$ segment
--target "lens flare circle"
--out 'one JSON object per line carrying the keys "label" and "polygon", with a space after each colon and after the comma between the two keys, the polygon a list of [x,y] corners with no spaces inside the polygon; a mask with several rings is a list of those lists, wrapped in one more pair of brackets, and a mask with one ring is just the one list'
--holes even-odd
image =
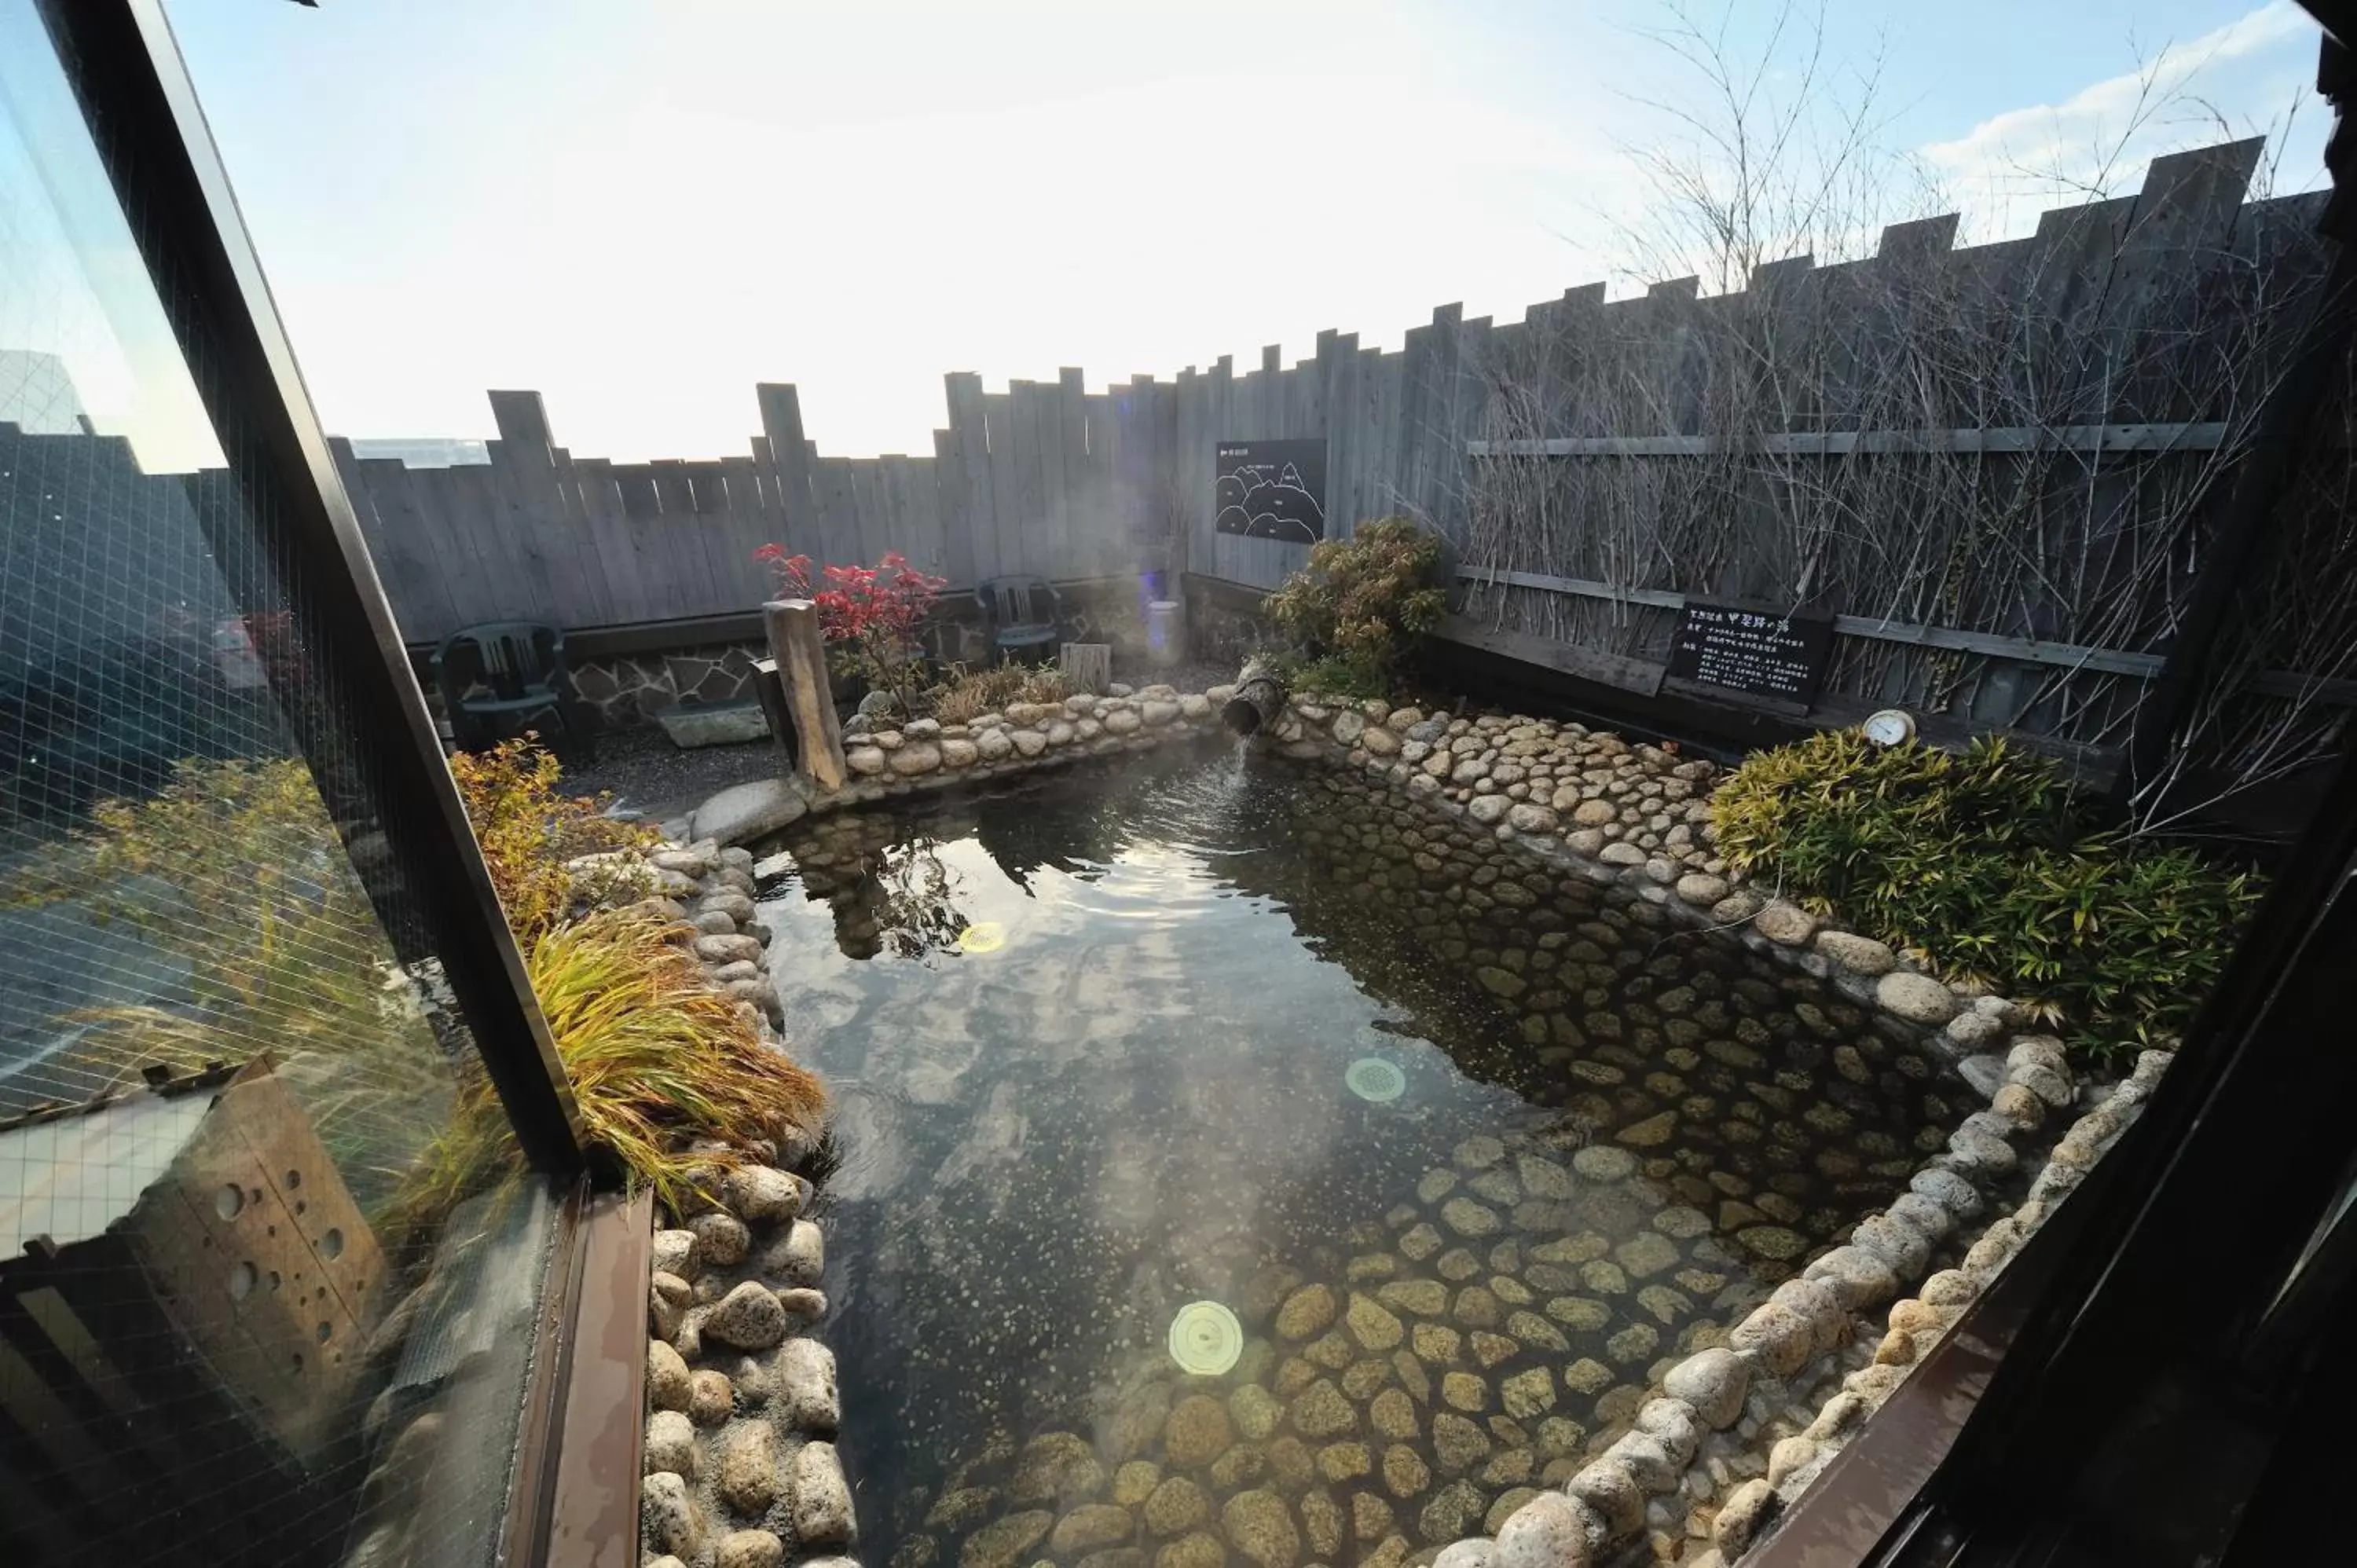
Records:
{"label": "lens flare circle", "polygon": [[1168,1336],[1169,1355],[1181,1369],[1195,1376],[1217,1376],[1231,1370],[1240,1359],[1244,1337],[1234,1312],[1220,1303],[1206,1300],[1189,1303],[1176,1313]]}
{"label": "lens flare circle", "polygon": [[960,932],[955,943],[962,953],[981,954],[996,951],[1004,947],[1006,939],[1004,926],[996,921],[981,921],[969,926]]}
{"label": "lens flare circle", "polygon": [[1354,1094],[1369,1102],[1386,1103],[1398,1100],[1406,1089],[1406,1076],[1395,1063],[1383,1058],[1368,1057],[1354,1060],[1345,1071],[1344,1084]]}

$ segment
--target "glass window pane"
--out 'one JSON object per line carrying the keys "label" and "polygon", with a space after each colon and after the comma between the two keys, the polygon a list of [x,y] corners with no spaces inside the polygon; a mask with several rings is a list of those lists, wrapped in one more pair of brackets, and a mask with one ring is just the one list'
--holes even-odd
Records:
{"label": "glass window pane", "polygon": [[267,480],[242,453],[237,411],[182,357],[121,196],[111,184],[34,3],[0,0],[0,1555],[11,1563],[111,1560],[482,1562],[497,1545],[554,1218],[544,1184],[524,1173],[439,973],[436,948],[384,848],[371,738],[276,569]]}

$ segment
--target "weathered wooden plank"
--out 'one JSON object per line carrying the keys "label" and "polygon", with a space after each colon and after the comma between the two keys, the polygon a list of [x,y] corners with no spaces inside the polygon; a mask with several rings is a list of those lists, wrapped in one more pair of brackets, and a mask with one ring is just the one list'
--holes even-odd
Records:
{"label": "weathered wooden plank", "polygon": [[873,564],[863,559],[856,493],[850,458],[817,458],[811,463],[811,482],[815,518],[814,534],[819,542],[818,557],[821,564]]}
{"label": "weathered wooden plank", "polygon": [[504,438],[488,444],[492,460],[485,470],[490,488],[491,527],[510,541],[524,563],[537,564],[548,592],[540,618],[562,628],[605,624],[611,617],[594,552],[583,548],[587,532],[559,506],[551,473],[546,483],[535,483],[530,473],[528,456],[522,465],[512,460]]}
{"label": "weathered wooden plank", "polygon": [[940,466],[938,460],[894,455],[882,458],[883,486],[888,508],[909,542],[904,548],[918,569],[934,576],[950,577],[946,538],[940,516],[940,497],[935,477]]}
{"label": "weathered wooden plank", "polygon": [[964,570],[957,575],[960,585],[970,585],[989,576],[996,566],[996,498],[991,473],[988,420],[979,377],[969,372],[950,372],[944,380],[951,435],[958,461],[958,476],[950,488],[955,503],[947,511],[962,529],[962,543],[952,545],[952,560],[964,563]]}
{"label": "weathered wooden plank", "polygon": [[1466,542],[1469,526],[1471,468],[1466,446],[1482,424],[1488,391],[1483,371],[1491,354],[1491,320],[1484,316],[1464,323],[1458,335],[1449,418],[1436,453],[1434,508],[1443,529],[1460,547]]}
{"label": "weathered wooden plank", "polygon": [[1023,575],[1043,575],[1058,564],[1046,542],[1044,461],[1053,412],[1053,389],[1032,381],[1010,381],[1015,463],[1014,467],[1015,514],[1018,521],[1014,544],[1011,570]]}
{"label": "weathered wooden plank", "polygon": [[1435,308],[1427,341],[1416,421],[1410,428],[1408,491],[1416,513],[1438,524],[1445,521],[1440,478],[1450,460],[1457,394],[1463,350],[1463,306],[1454,303]]}
{"label": "weathered wooden plank", "polygon": [[694,515],[696,510],[686,460],[673,458],[653,459],[648,464],[662,514],[683,518]]}
{"label": "weathered wooden plank", "polygon": [[1219,443],[1241,437],[1245,433],[1233,426],[1235,381],[1232,357],[1223,355],[1214,363],[1199,388],[1200,427],[1184,454],[1189,489],[1203,519],[1203,536],[1211,548],[1215,565],[1234,560],[1233,536],[1216,534],[1216,447]]}
{"label": "weathered wooden plank", "polygon": [[476,540],[476,547],[500,589],[500,602],[515,620],[540,620],[554,627],[587,625],[597,610],[573,571],[563,571],[552,557],[553,540],[542,540],[530,513],[510,503],[500,478],[500,441],[491,441],[492,459],[488,464],[450,470],[450,504]]}
{"label": "weathered wooden plank", "polygon": [[724,547],[714,536],[717,531],[708,526],[710,518],[698,493],[698,480],[708,471],[716,479],[717,465],[682,459],[660,459],[651,465],[662,510],[662,535],[673,566],[671,581],[674,603],[683,607],[671,613],[685,616],[710,614],[729,607],[717,585],[727,566],[720,557]]}
{"label": "weathered wooden plank", "polygon": [[780,524],[790,553],[818,553],[819,542],[809,454],[797,388],[791,383],[760,383],[756,390],[763,433],[778,480],[779,495],[774,503],[780,515]]}
{"label": "weathered wooden plank", "polygon": [[880,460],[872,458],[843,459],[847,467],[855,525],[851,558],[863,564],[875,565],[887,552],[898,550],[905,556],[906,547],[894,532],[896,520],[890,516],[882,490]]}
{"label": "weathered wooden plank", "polygon": [[569,494],[587,532],[608,586],[609,624],[630,624],[658,618],[649,579],[639,558],[640,527],[628,519],[608,463],[601,459],[566,458],[570,477]]}
{"label": "weathered wooden plank", "polygon": [[1379,348],[1361,348],[1352,358],[1350,400],[1339,417],[1346,427],[1343,502],[1340,514],[1346,538],[1361,522],[1381,515],[1373,477],[1379,441],[1376,411],[1383,357]]}
{"label": "weathered wooden plank", "polygon": [[723,514],[727,509],[725,481],[725,469],[720,459],[684,461],[681,466],[690,494],[688,511],[696,516],[707,518]]}
{"label": "weathered wooden plank", "polygon": [[596,624],[607,618],[608,595],[593,553],[578,549],[562,525],[573,515],[560,492],[552,433],[541,394],[530,390],[493,391],[488,394],[500,438],[489,444],[493,488],[508,532],[543,535],[529,547],[547,562],[560,625]]}
{"label": "weathered wooden plank", "polygon": [[1366,481],[1369,491],[1366,510],[1371,517],[1386,517],[1401,510],[1405,499],[1402,433],[1408,371],[1407,355],[1405,347],[1399,354],[1380,354],[1372,381],[1369,416],[1372,437]]}
{"label": "weathered wooden plank", "polygon": [[588,607],[567,604],[557,589],[554,573],[541,541],[525,530],[501,502],[491,466],[470,465],[445,470],[446,501],[457,524],[466,531],[488,575],[491,596],[501,617],[560,625],[565,613],[587,613]]}
{"label": "weathered wooden plank", "polygon": [[421,534],[432,550],[439,570],[447,575],[448,593],[461,626],[509,618],[503,585],[497,575],[497,557],[479,543],[472,520],[461,514],[449,468],[410,469],[407,477]]}
{"label": "weathered wooden plank", "polygon": [[1023,516],[1017,478],[1022,454],[1017,429],[1012,390],[1006,394],[984,394],[983,401],[988,444],[991,524],[987,539],[977,542],[976,574],[978,582],[1019,572],[1019,553]]}
{"label": "weathered wooden plank", "polygon": [[1437,633],[1445,639],[1649,696],[1658,693],[1665,671],[1663,665],[1593,651],[1566,643],[1489,626],[1463,615],[1446,618]]}
{"label": "weathered wooden plank", "polygon": [[719,542],[711,553],[726,565],[718,581],[730,596],[748,606],[759,603],[770,588],[770,573],[754,558],[754,552],[766,543],[781,541],[782,531],[769,505],[759,462],[750,456],[722,459],[728,500],[726,511],[715,523]]}
{"label": "weathered wooden plank", "polygon": [[1340,380],[1340,333],[1332,328],[1317,333],[1314,358],[1296,370],[1293,376],[1301,390],[1297,432],[1303,436],[1320,439],[1324,446],[1324,493],[1320,503],[1326,512],[1326,531],[1329,536],[1341,536],[1347,530],[1335,520],[1334,496],[1337,468],[1333,424],[1330,414]]}
{"label": "weathered wooden plank", "polygon": [[693,524],[690,494],[676,463],[658,460],[646,466],[646,482],[657,508],[652,513],[633,513],[628,520],[636,541],[641,571],[648,574],[654,604],[662,618],[682,618],[704,613],[708,566],[700,540],[689,531]]}
{"label": "weathered wooden plank", "polygon": [[[1350,537],[1359,518],[1355,467],[1360,444],[1360,352],[1355,333],[1335,336],[1325,392],[1324,425],[1328,436],[1327,478],[1328,530],[1329,537]],[[1327,353],[1321,334],[1321,359]]]}
{"label": "weathered wooden plank", "polygon": [[879,559],[886,551],[896,551],[920,571],[917,559],[926,547],[923,542],[914,536],[899,494],[891,482],[890,466],[906,458],[889,456],[864,460],[856,474],[864,535],[871,545],[870,560]]}
{"label": "weathered wooden plank", "polygon": [[1146,564],[1138,561],[1140,539],[1118,489],[1119,404],[1125,392],[1110,387],[1105,393],[1084,395],[1082,402],[1085,460],[1082,492],[1084,510],[1082,514],[1084,561],[1094,564],[1099,575],[1135,571]]}
{"label": "weathered wooden plank", "polygon": [[[463,624],[451,591],[451,564],[441,559],[425,528],[404,464],[398,458],[352,458],[355,496],[367,498],[361,511],[371,547],[404,638],[413,641],[437,640]],[[340,442],[346,455],[350,444]]]}
{"label": "weathered wooden plank", "polygon": [[[1073,569],[1060,399],[1060,381],[1039,383],[1035,413],[1039,499],[1037,511],[1028,521],[1026,570],[1045,576],[1070,575]],[[1017,412],[1018,435],[1027,430],[1022,413]]]}
{"label": "weathered wooden plank", "polygon": [[487,392],[500,441],[504,444],[511,460],[527,471],[553,470],[553,435],[541,394],[532,390],[493,390]]}
{"label": "weathered wooden plank", "polygon": [[1103,532],[1087,440],[1086,393],[1082,370],[1076,367],[1061,367],[1059,375],[1052,414],[1061,462],[1058,511],[1062,563],[1049,576],[1093,576],[1103,570],[1110,553],[1103,549]]}
{"label": "weathered wooden plank", "polygon": [[941,573],[955,587],[970,587],[974,580],[973,562],[971,494],[961,433],[953,427],[933,431],[934,459],[931,474],[933,486],[936,522],[942,551]]}
{"label": "weathered wooden plank", "polygon": [[1215,571],[1217,558],[1212,510],[1207,479],[1208,464],[1200,473],[1192,455],[1208,437],[1207,382],[1190,366],[1182,372],[1172,388],[1169,424],[1169,472],[1175,500],[1186,517],[1191,563],[1200,563],[1200,569]]}

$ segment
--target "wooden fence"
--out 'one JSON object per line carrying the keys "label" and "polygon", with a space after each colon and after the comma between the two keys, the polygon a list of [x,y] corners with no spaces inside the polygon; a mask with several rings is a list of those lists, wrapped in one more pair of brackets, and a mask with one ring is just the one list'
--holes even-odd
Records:
{"label": "wooden fence", "polygon": [[1398,353],[1360,349],[1353,335],[1319,333],[1315,358],[1286,369],[1275,346],[1264,349],[1261,370],[1236,376],[1230,360],[1162,381],[1145,376],[1091,393],[1075,368],[1052,383],[1015,381],[1006,393],[987,393],[971,372],[946,376],[948,427],[935,432],[932,456],[823,457],[804,436],[797,389],[780,383],[758,388],[763,431],[746,457],[628,465],[576,456],[555,443],[537,392],[490,392],[499,435],[484,465],[412,468],[396,458],[359,458],[341,438],[332,446],[404,636],[414,644],[481,621],[528,618],[580,629],[721,615],[752,609],[770,585],[752,552],[770,541],[825,562],[874,562],[888,549],[963,587],[1005,574],[1067,580],[1191,569],[1246,583],[1272,585],[1304,559],[1307,547],[1212,532],[1213,447],[1222,440],[1324,436],[1329,444],[1327,510],[1340,525],[1401,507],[1456,522],[1474,378],[1459,355],[1458,307],[1447,306]]}
{"label": "wooden fence", "polygon": [[[1696,597],[1834,617],[1833,666],[1810,717],[1840,721],[1893,703],[1962,731],[2014,730],[2106,766],[2170,648],[2231,487],[2227,482],[2321,296],[2330,248],[2314,231],[2322,195],[2245,201],[2260,145],[2247,141],[2155,160],[2138,194],[2051,212],[2024,239],[1955,249],[1953,216],[1889,227],[1874,258],[1818,269],[1804,257],[1758,269],[1746,291],[1698,299],[1689,279],[1620,303],[1579,292],[1481,338],[1481,423],[1469,439],[1461,563],[1472,584],[1461,632],[1470,639],[1643,692],[1660,683],[1682,604]],[[2357,626],[2343,608],[2335,654],[2295,657],[2250,673],[2233,701],[2345,705]]]}
{"label": "wooden fence", "polygon": [[[2048,213],[2029,238],[1959,250],[1953,216],[1891,226],[1874,258],[1820,269],[1803,257],[1760,268],[1746,291],[1701,298],[1691,278],[1607,303],[1601,285],[1571,290],[1502,327],[1446,305],[1389,352],[1329,329],[1295,363],[1273,345],[1243,374],[1231,360],[1088,391],[1080,370],[986,393],[977,375],[952,372],[931,455],[827,458],[806,439],[793,386],[759,387],[760,431],[745,457],[627,465],[576,456],[555,444],[536,392],[494,392],[490,465],[430,470],[337,452],[405,634],[415,642],[488,618],[605,628],[748,611],[769,586],[752,551],[771,540],[824,561],[873,561],[891,548],[961,586],[1013,573],[1068,580],[1177,569],[1265,588],[1302,564],[1307,547],[1214,531],[1214,448],[1222,441],[1323,438],[1329,532],[1403,510],[1444,531],[1472,585],[1459,633],[1555,662],[1655,681],[1683,598],[1734,598],[1840,617],[1828,712],[1897,701],[1968,727],[2014,728],[2098,752],[2116,743],[2171,638],[2229,472],[2318,295],[2327,252],[2313,231],[2322,196],[2245,201],[2260,145],[2248,141],[2156,160],[2137,195]],[[2296,664],[2284,676],[2303,693],[2357,671]]]}

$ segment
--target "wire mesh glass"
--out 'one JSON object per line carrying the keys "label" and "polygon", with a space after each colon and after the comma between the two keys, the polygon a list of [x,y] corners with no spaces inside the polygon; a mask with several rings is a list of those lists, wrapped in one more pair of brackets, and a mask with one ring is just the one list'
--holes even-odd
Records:
{"label": "wire mesh glass", "polygon": [[546,1192],[524,1174],[439,972],[437,936],[404,893],[412,873],[385,846],[379,726],[402,718],[357,713],[282,549],[276,486],[207,365],[187,358],[143,256],[140,205],[116,189],[76,102],[71,76],[32,0],[0,0],[0,1558],[7,1562],[449,1563],[488,1562],[499,1538],[553,1219]]}

